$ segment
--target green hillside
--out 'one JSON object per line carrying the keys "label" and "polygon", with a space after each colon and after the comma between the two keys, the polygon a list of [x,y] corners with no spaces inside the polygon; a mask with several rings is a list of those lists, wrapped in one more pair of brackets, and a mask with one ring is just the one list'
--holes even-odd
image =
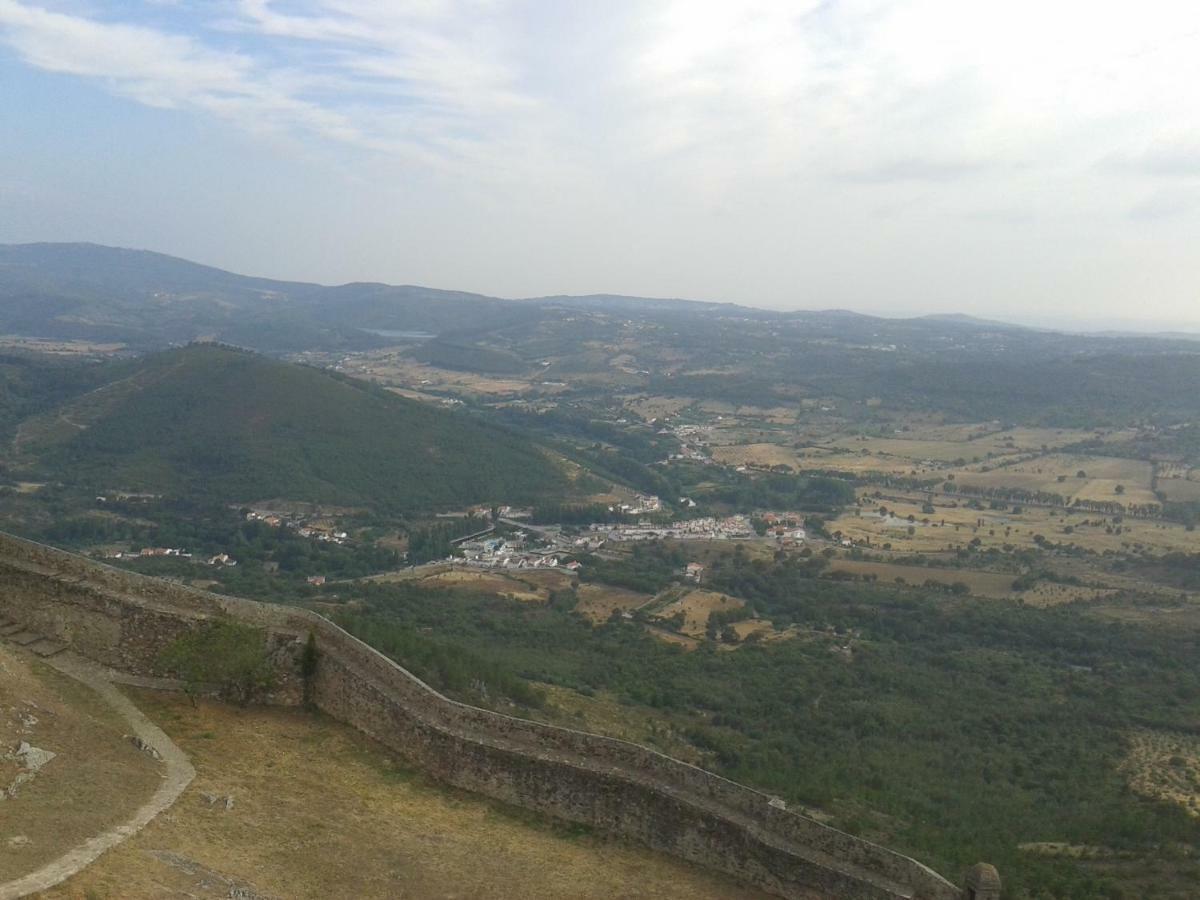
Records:
{"label": "green hillside", "polygon": [[429,407],[367,385],[314,369],[272,361],[251,353],[214,345],[195,345],[149,357],[116,370],[112,383],[26,425],[23,451],[47,477],[90,490],[136,490],[230,502],[278,498],[413,511],[488,502],[526,503],[561,494],[567,483],[563,473],[540,448],[513,434],[482,424],[460,413]]}

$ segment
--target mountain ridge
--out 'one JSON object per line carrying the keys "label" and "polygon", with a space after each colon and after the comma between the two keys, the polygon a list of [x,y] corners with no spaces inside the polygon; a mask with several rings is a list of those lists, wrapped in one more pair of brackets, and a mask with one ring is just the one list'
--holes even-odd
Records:
{"label": "mountain ridge", "polygon": [[155,350],[199,340],[214,340],[267,352],[366,350],[394,343],[394,333],[475,336],[516,325],[531,328],[551,320],[560,326],[572,315],[622,316],[668,324],[690,316],[697,322],[717,323],[723,318],[772,323],[811,323],[825,329],[942,330],[949,334],[1070,335],[1097,339],[1196,340],[1198,333],[1091,333],[992,320],[960,313],[889,317],[843,309],[774,310],[740,303],[602,293],[511,298],[411,284],[358,281],[335,285],[244,275],[159,252],[86,242],[0,244],[0,333],[42,338],[123,343],[135,351]]}

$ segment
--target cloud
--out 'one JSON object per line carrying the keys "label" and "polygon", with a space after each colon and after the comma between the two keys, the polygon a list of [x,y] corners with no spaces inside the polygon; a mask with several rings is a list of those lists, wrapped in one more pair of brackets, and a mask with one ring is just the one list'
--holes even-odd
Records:
{"label": "cloud", "polygon": [[1128,216],[1131,220],[1139,222],[1154,222],[1174,219],[1192,214],[1200,209],[1200,190],[1179,189],[1170,191],[1158,191],[1135,204],[1128,210]]}
{"label": "cloud", "polygon": [[909,158],[883,163],[871,169],[848,172],[841,175],[845,181],[869,184],[881,184],[901,182],[925,182],[940,183],[959,180],[986,172],[989,168],[986,163],[964,161]]}
{"label": "cloud", "polygon": [[[0,37],[32,67],[96,81],[113,92],[152,107],[198,110],[231,121],[248,131],[317,136],[326,140],[437,167],[465,152],[471,143],[484,137],[484,122],[527,105],[527,100],[506,84],[508,74],[451,34],[437,33],[434,4],[409,4],[417,10],[408,16],[379,10],[383,5],[330,2],[322,5],[339,9],[338,15],[280,15],[263,0],[244,0],[232,18],[191,22],[188,34],[52,11],[16,0],[0,0]],[[222,46],[230,34],[259,37],[233,50]],[[312,45],[301,48],[282,46],[295,41]]]}
{"label": "cloud", "polygon": [[[309,135],[439,170],[471,171],[497,180],[572,175],[611,180],[657,174],[665,185],[731,197],[756,182],[790,178],[878,184],[945,183],[1000,176],[1014,167],[1084,167],[1148,126],[1183,125],[1188,78],[1200,83],[1200,63],[1187,36],[1200,28],[1200,10],[1150,0],[1151,11],[1067,0],[1052,5],[1026,0],[984,8],[951,0],[746,0],[691,0],[538,7],[510,0],[306,0],[244,0],[167,6],[156,28],[134,22],[128,5],[96,0],[83,12],[50,11],[26,0],[0,0],[0,38],[33,67],[83,77],[147,105],[201,110],[246,128]],[[1200,154],[1157,162],[1162,173],[1193,171]]]}
{"label": "cloud", "polygon": [[149,106],[164,108],[195,108],[235,121],[252,131],[275,126],[300,125],[334,140],[353,140],[359,135],[353,123],[337,111],[304,101],[289,89],[287,71],[265,71],[245,54],[212,49],[186,36],[168,34],[138,25],[104,23],[7,0],[0,0],[0,23],[5,41],[29,64],[43,70],[99,80],[115,92]]}
{"label": "cloud", "polygon": [[1110,161],[1112,168],[1122,172],[1169,178],[1200,178],[1200,144],[1191,139],[1159,141],[1139,152],[1129,155],[1119,155]]}
{"label": "cloud", "polygon": [[[594,290],[616,270],[634,273],[612,288],[679,295],[688,292],[792,302],[800,285],[852,306],[856,289],[924,304],[947,267],[996,296],[1011,289],[1042,298],[1118,291],[1124,253],[1155,253],[1158,268],[1195,266],[1186,239],[1187,203],[1162,189],[1200,176],[1193,120],[1200,98],[1200,4],[1155,0],[1134,4],[1031,0],[986,4],[947,0],[619,0],[591,3],[514,0],[150,0],[0,0],[0,50],[34,69],[63,74],[144,105],[214,118],[266,139],[253,148],[287,163],[297,145],[313,149],[312,171],[338,186],[279,185],[289,203],[343,213],[348,245],[373,246],[378,270],[391,271],[395,232],[421,244],[421,260],[444,257],[448,283],[471,271],[476,289],[553,294],[571,282],[532,283],[533,271],[571,271],[580,289]],[[1149,220],[1160,221],[1152,244],[1128,239]],[[241,164],[213,155],[214,171]],[[397,197],[415,227],[397,221]]]}

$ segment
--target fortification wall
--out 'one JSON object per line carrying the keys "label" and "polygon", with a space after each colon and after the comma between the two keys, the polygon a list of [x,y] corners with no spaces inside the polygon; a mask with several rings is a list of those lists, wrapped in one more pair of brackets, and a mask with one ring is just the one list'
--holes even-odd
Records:
{"label": "fortification wall", "polygon": [[160,654],[179,635],[215,617],[230,617],[266,628],[279,683],[273,702],[297,703],[303,694],[297,659],[309,631],[315,634],[321,658],[310,696],[320,709],[368,734],[433,775],[456,786],[625,837],[741,879],[783,897],[864,900],[901,897],[947,900],[961,895],[951,883],[914,860],[773,805],[769,796],[636,744],[494,713],[447,699],[408,672],[324,618],[309,611],[220,596],[104,566],[81,557],[0,533],[0,611],[46,634],[71,643],[77,652],[117,669],[138,674],[160,674]]}

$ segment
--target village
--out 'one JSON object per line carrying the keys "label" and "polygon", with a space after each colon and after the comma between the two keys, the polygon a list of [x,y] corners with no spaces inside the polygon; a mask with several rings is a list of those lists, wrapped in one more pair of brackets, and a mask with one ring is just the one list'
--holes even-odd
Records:
{"label": "village", "polygon": [[266,509],[250,508],[245,515],[246,521],[259,521],[269,526],[289,529],[304,537],[328,543],[343,544],[350,540],[347,532],[340,530],[326,519],[287,514]]}
{"label": "village", "polygon": [[[591,524],[579,529],[565,529],[559,525],[537,526],[524,524],[514,532],[502,535],[489,528],[485,534],[476,534],[457,540],[454,554],[438,562],[485,568],[516,569],[556,568],[572,572],[578,572],[583,566],[575,557],[586,554],[619,552],[620,546],[638,542],[665,540],[690,541],[746,541],[754,539],[774,539],[780,546],[799,547],[807,538],[802,516],[795,513],[764,512],[753,517],[741,514],[724,517],[701,517],[658,524],[647,520],[634,524]],[[661,509],[659,498],[639,497],[639,502],[652,501]],[[689,577],[698,577],[698,573],[690,572]]]}
{"label": "village", "polygon": [[[128,561],[132,560],[152,558],[175,558],[188,560],[193,559],[194,554],[182,548],[164,547],[143,547],[137,550],[128,551],[116,550],[110,551],[104,554],[105,559]],[[237,561],[227,553],[222,552],[200,560],[211,566],[225,566],[232,567],[238,565]]]}
{"label": "village", "polygon": [[590,532],[603,534],[608,541],[625,542],[660,540],[742,540],[755,537],[756,533],[748,516],[739,514],[722,518],[705,517],[664,524],[642,523],[626,525],[593,525],[589,527]]}

